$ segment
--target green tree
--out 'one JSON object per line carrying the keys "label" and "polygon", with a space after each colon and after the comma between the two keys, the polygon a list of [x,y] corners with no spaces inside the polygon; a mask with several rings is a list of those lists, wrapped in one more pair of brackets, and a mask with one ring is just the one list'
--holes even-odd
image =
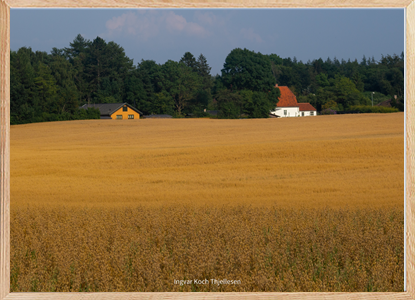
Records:
{"label": "green tree", "polygon": [[133,61],[126,56],[123,48],[113,42],[106,43],[102,38],[97,37],[87,49],[86,66],[87,75],[91,97],[96,102],[102,102],[104,98],[113,97],[115,102],[122,102],[125,96],[124,81],[129,73],[133,70]]}
{"label": "green tree", "polygon": [[390,84],[391,88],[391,96],[396,95],[399,97],[403,96],[404,92],[404,77],[403,72],[396,67],[392,67],[386,74],[386,78]]}
{"label": "green tree", "polygon": [[154,114],[165,114],[174,115],[174,104],[175,106],[174,100],[171,95],[170,95],[165,91],[154,94],[154,97],[152,105],[152,109],[151,113]]}
{"label": "green tree", "polygon": [[75,77],[77,72],[71,63],[65,59],[63,55],[52,55],[51,62],[49,66],[52,74],[56,82],[57,87],[56,96],[56,105],[59,113],[68,112],[72,114],[78,109],[79,105],[78,97],[79,97],[77,88],[75,82]]}
{"label": "green tree", "polygon": [[35,66],[35,76],[34,80],[35,88],[36,93],[39,100],[38,113],[39,114],[46,112],[59,113],[58,108],[55,101],[54,102],[57,90],[56,82],[51,72],[50,68],[46,65],[39,61]]}
{"label": "green tree", "polygon": [[229,89],[233,91],[236,90],[248,90],[264,92],[268,92],[274,88],[275,83],[275,79],[272,72],[270,58],[264,55],[245,49],[236,48],[230,52],[225,61],[224,67],[222,70],[222,77],[224,85]]}
{"label": "green tree", "polygon": [[326,74],[325,73],[322,73],[318,74],[315,78],[317,83],[319,87],[323,87],[323,88],[331,85],[330,84],[330,83]]}
{"label": "green tree", "polygon": [[243,112],[251,118],[265,118],[269,117],[270,111],[275,109],[278,99],[271,101],[267,94],[263,92],[255,92],[247,90],[239,91],[242,98],[243,104]]}
{"label": "green tree", "polygon": [[139,110],[148,115],[151,111],[151,101],[149,101],[144,88],[144,84],[138,70],[133,70],[135,71],[129,73],[126,77],[124,82],[125,94],[124,100],[135,107],[141,109]]}
{"label": "green tree", "polygon": [[73,66],[76,71],[74,75],[74,81],[76,86],[78,90],[78,100],[79,104],[90,103],[91,99],[91,93],[89,84],[89,80],[87,70],[87,52],[92,42],[82,37],[79,33],[70,45],[70,47],[64,49],[65,56],[69,59],[69,61]]}
{"label": "green tree", "polygon": [[268,55],[268,56],[271,62],[275,65],[282,65],[283,63],[283,59],[279,56],[276,54],[272,54]]}
{"label": "green tree", "polygon": [[201,79],[202,85],[202,89],[206,91],[206,92],[210,92],[211,89],[213,85],[213,82],[212,77],[210,73],[211,71],[211,67],[209,66],[205,57],[202,53],[201,53],[196,62],[197,69],[197,73]]}
{"label": "green tree", "polygon": [[337,99],[333,91],[323,88],[318,88],[316,92],[316,99],[317,99],[315,108],[319,111],[321,111],[324,104],[332,100],[332,101],[336,101]]}
{"label": "green tree", "polygon": [[239,117],[243,111],[243,99],[241,95],[237,92],[233,92],[227,89],[219,91],[216,98],[219,111],[218,118],[227,118],[234,119]]}
{"label": "green tree", "polygon": [[329,109],[338,110],[338,105],[334,100],[330,100],[320,107],[323,109],[321,110]]}
{"label": "green tree", "polygon": [[64,48],[64,52],[67,57],[68,57],[70,62],[73,64],[75,58],[80,56],[82,52],[83,53],[86,53],[92,42],[86,39],[80,34],[78,34],[68,48]]}
{"label": "green tree", "polygon": [[55,47],[53,47],[51,51],[51,56],[54,57],[55,57],[59,56],[64,58],[66,57],[65,53],[65,49],[59,49]]}
{"label": "green tree", "polygon": [[189,103],[187,108],[187,112],[199,117],[204,116],[204,110],[208,108],[211,98],[211,97],[210,93],[203,89],[198,89],[200,90],[196,91],[194,96],[190,102]]}
{"label": "green tree", "polygon": [[88,82],[88,88],[91,94],[91,98],[95,99],[99,97],[100,95],[101,84],[102,78],[108,75],[106,70],[107,64],[105,52],[107,46],[105,41],[101,37],[97,37],[87,49],[86,64],[86,75]]}
{"label": "green tree", "polygon": [[188,67],[190,67],[194,72],[198,72],[198,63],[195,58],[190,52],[186,52],[180,60],[180,62],[187,66]]}
{"label": "green tree", "polygon": [[357,89],[355,85],[349,78],[342,76],[337,76],[332,80],[333,84],[331,89],[336,97],[336,102],[340,104],[345,108],[347,108],[352,105],[358,105],[360,98],[360,93]]}
{"label": "green tree", "polygon": [[175,109],[178,115],[182,117],[182,112],[184,108],[186,108],[190,101],[195,96],[195,92],[200,88],[201,84],[198,76],[191,68],[187,66],[183,63],[179,63],[169,60],[161,67],[161,71],[163,78],[162,82],[164,90],[171,96],[174,101]]}
{"label": "green tree", "polygon": [[[142,60],[137,66],[137,70],[132,72],[133,76],[143,83],[142,84],[143,91],[136,90],[137,108],[148,114],[155,113],[155,111],[158,111],[158,108],[152,106],[154,105],[155,95],[164,91],[163,84],[164,78],[161,70],[161,66],[154,61],[150,60]],[[168,113],[167,111],[162,113]]]}
{"label": "green tree", "polygon": [[213,86],[211,92],[214,97],[216,97],[218,93],[222,90],[226,89],[225,85],[224,84],[221,76],[220,75],[216,75],[213,80]]}
{"label": "green tree", "polygon": [[355,72],[352,76],[352,78],[351,78],[357,89],[361,92],[365,91],[364,90],[364,86],[363,79],[361,74],[357,72]]}
{"label": "green tree", "polygon": [[270,103],[270,102],[265,92],[254,92],[252,98],[252,102],[250,103],[249,110],[249,116],[252,118],[265,118],[269,117],[270,111],[276,107],[274,103]]}
{"label": "green tree", "polygon": [[292,87],[293,86],[297,87],[301,87],[301,79],[299,74],[295,72],[295,71],[292,66],[290,67],[285,66],[281,66],[281,73],[279,77],[279,82],[277,83],[281,86],[288,86]]}
{"label": "green tree", "polygon": [[10,57],[10,115],[12,123],[22,123],[34,117],[35,113],[35,109],[38,105],[38,99],[35,90],[35,77],[36,77],[34,69],[31,63],[31,55],[32,51],[31,48],[22,47],[16,52],[11,50]]}

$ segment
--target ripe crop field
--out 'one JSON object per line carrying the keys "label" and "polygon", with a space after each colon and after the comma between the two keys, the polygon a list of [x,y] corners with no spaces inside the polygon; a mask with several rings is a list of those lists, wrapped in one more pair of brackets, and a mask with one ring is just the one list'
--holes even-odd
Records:
{"label": "ripe crop field", "polygon": [[[308,117],[304,118],[231,120],[195,119],[147,120],[93,120],[43,123],[11,126],[11,290],[19,291],[403,291],[404,121],[404,113]],[[237,284],[214,284],[209,279],[241,281]],[[194,283],[198,280],[208,279],[208,284]],[[180,285],[180,279],[193,282]]]}

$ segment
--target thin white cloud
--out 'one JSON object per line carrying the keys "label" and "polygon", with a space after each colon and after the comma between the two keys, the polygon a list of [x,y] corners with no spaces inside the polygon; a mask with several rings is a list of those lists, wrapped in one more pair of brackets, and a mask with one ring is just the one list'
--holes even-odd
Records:
{"label": "thin white cloud", "polygon": [[263,41],[259,34],[255,33],[253,29],[252,28],[246,29],[247,28],[242,28],[240,31],[240,35],[244,38],[250,40],[250,41],[259,43],[263,42]]}
{"label": "thin white cloud", "polygon": [[205,37],[210,35],[210,32],[208,31],[204,28],[196,23],[190,22],[191,23],[187,23],[187,25],[185,28],[186,33],[191,36]]}
{"label": "thin white cloud", "polygon": [[105,23],[108,31],[108,35],[111,36],[122,34],[136,36],[144,40],[146,40],[150,37],[158,34],[160,26],[160,22],[157,17],[150,14],[144,15],[138,15],[132,12],[128,12],[118,17],[115,17]]}
{"label": "thin white cloud", "polygon": [[219,17],[211,12],[206,12],[196,11],[194,15],[194,19],[203,24],[210,26],[224,26],[226,22],[225,21],[223,18]]}
{"label": "thin white cloud", "polygon": [[209,31],[202,26],[196,23],[187,21],[184,17],[173,12],[159,12],[152,10],[144,11],[146,10],[138,10],[137,13],[131,12],[126,13],[107,21],[106,26],[109,36],[112,36],[121,34],[134,36],[141,40],[146,40],[152,37],[155,37],[164,32],[168,32],[171,34],[185,34],[188,36],[204,37],[210,35]]}
{"label": "thin white cloud", "polygon": [[183,16],[177,15],[173,12],[169,12],[165,18],[166,28],[168,30],[171,32],[179,31],[183,31],[187,24],[187,22],[185,18]]}

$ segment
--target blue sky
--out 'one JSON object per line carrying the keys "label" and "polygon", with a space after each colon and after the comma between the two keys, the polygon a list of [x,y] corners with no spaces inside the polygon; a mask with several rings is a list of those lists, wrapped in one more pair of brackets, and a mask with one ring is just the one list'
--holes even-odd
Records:
{"label": "blue sky", "polygon": [[161,64],[170,59],[177,61],[188,51],[196,57],[203,53],[212,69],[212,75],[220,74],[226,57],[232,49],[240,47],[265,54],[275,53],[283,58],[294,57],[304,62],[319,58],[356,59],[361,60],[363,56],[380,59],[382,54],[400,54],[404,49],[404,9],[208,9],[45,9],[11,9],[11,50],[16,50],[24,46],[49,53],[53,47],[61,48],[68,47],[77,34],[81,34],[87,39],[92,40],[99,36],[108,42],[113,41],[122,46],[135,65],[143,59],[151,59]]}

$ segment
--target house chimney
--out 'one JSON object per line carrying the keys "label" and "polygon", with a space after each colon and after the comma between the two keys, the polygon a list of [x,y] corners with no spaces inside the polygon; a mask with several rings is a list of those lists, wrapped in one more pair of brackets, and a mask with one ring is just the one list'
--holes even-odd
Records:
{"label": "house chimney", "polygon": [[397,99],[397,95],[394,95],[394,99]]}
{"label": "house chimney", "polygon": [[275,87],[278,87],[278,84],[275,84]]}

